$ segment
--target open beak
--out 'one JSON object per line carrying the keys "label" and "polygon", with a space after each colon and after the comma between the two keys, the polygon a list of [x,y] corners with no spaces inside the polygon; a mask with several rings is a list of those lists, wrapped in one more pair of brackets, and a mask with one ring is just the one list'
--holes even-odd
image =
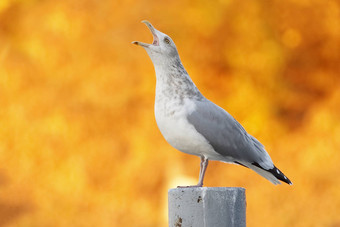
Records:
{"label": "open beak", "polygon": [[142,23],[145,23],[151,32],[153,36],[153,43],[151,44],[149,44],[137,41],[133,41],[132,44],[141,45],[139,46],[145,47],[149,47],[150,45],[159,46],[159,38],[157,36],[156,32],[157,30],[153,27],[151,23],[145,20],[143,20]]}

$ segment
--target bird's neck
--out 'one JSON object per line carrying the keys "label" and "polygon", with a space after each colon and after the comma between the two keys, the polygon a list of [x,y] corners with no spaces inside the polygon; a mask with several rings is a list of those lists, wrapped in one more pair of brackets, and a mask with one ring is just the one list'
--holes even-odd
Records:
{"label": "bird's neck", "polygon": [[173,99],[178,99],[182,100],[186,98],[193,99],[202,99],[203,97],[189,76],[182,64],[179,58],[170,59],[162,64],[154,64],[156,73],[156,96],[168,99],[168,100]]}

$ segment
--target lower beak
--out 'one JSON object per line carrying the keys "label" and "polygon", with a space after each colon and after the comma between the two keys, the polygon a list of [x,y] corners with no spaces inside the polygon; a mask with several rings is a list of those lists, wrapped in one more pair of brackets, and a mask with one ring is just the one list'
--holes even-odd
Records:
{"label": "lower beak", "polygon": [[133,41],[132,44],[138,45],[143,47],[147,47],[152,44],[142,43],[144,42]]}

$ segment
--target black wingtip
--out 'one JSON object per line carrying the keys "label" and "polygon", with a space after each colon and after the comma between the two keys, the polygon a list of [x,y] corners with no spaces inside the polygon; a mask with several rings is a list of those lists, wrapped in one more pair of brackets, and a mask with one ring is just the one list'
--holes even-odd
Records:
{"label": "black wingtip", "polygon": [[292,183],[278,168],[274,166],[274,168],[267,170],[268,172],[272,173],[275,177],[281,181],[286,183],[290,185],[292,185]]}
{"label": "black wingtip", "polygon": [[257,163],[251,163],[254,165],[268,172],[269,172],[274,175],[277,179],[290,185],[294,184],[293,183],[275,166],[271,169],[267,170],[262,167]]}

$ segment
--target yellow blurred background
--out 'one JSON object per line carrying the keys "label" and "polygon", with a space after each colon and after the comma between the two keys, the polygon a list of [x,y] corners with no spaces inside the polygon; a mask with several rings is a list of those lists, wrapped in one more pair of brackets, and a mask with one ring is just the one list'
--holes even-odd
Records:
{"label": "yellow blurred background", "polygon": [[195,0],[152,1],[84,0],[0,0],[0,226],[12,227],[41,226],[167,226],[167,190],[172,187],[197,183],[199,170],[199,158],[178,152],[165,142],[156,125],[153,113],[155,78],[152,63],[144,50],[130,43],[135,40],[152,43],[152,37],[146,26],[139,21],[148,19],[156,28],[172,37],[176,44],[184,65],[194,81],[204,95],[231,113],[247,130],[264,144],[276,165],[293,181],[294,185],[275,186],[250,170],[239,166],[211,161],[205,179],[205,186],[245,187],[247,195],[247,226],[340,226],[340,16],[340,2],[335,0],[242,1],[230,0],[211,1]]}

